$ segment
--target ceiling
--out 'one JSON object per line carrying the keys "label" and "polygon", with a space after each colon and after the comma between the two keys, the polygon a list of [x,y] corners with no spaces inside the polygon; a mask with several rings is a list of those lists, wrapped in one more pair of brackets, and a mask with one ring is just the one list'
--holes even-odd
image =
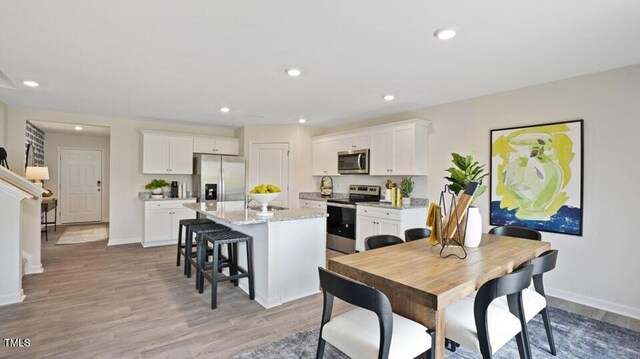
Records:
{"label": "ceiling", "polygon": [[44,134],[53,132],[58,133],[70,133],[76,135],[110,136],[110,129],[107,127],[97,126],[78,125],[82,128],[83,129],[79,131],[75,129],[76,124],[42,121],[35,121],[31,120],[30,122],[41,130],[46,133]]}
{"label": "ceiling", "polygon": [[[442,0],[364,1],[342,0],[272,0],[268,1],[164,0],[56,0],[0,0],[0,69],[18,88],[0,87],[0,99],[9,104],[96,114],[235,126],[250,124],[291,124],[304,117],[309,125],[329,126],[434,105],[633,64],[640,63],[640,0],[512,0]],[[459,35],[450,41],[439,41],[432,34],[442,26],[455,26]],[[292,67],[302,68],[303,74],[297,78],[286,76],[285,70]],[[41,83],[39,88],[26,88],[21,82],[27,79]],[[396,100],[389,102],[382,100],[384,94],[395,94]],[[223,105],[232,108],[226,115],[218,110]]]}

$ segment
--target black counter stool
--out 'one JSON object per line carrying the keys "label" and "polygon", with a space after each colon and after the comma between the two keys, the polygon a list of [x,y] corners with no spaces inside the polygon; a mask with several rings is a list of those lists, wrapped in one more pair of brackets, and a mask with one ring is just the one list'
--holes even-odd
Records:
{"label": "black counter stool", "polygon": [[[237,287],[239,278],[248,278],[249,292],[249,296],[251,300],[255,300],[254,285],[253,258],[253,237],[237,231],[227,231],[225,232],[207,233],[202,238],[203,246],[208,247],[208,243],[211,243],[213,247],[212,262],[207,264],[203,257],[201,260],[202,270],[198,271],[199,277],[195,280],[200,282],[199,292],[202,293],[203,290],[204,278],[212,284],[211,295],[211,309],[217,309],[217,283],[225,281],[232,281]],[[220,247],[225,244],[231,244],[232,248],[229,257],[229,276],[221,279],[218,273],[218,268],[220,268],[219,257],[219,253]],[[238,243],[246,243],[247,269],[241,268],[238,264],[239,253],[238,252]],[[206,272],[211,268],[211,274]],[[206,251],[200,250],[201,255]]]}
{"label": "black counter stool", "polygon": [[[179,221],[179,228],[177,248],[177,260],[176,265],[179,267],[181,264],[181,255],[186,257],[185,250],[185,246],[183,243],[183,237],[182,235],[183,231],[183,227],[185,227],[185,234],[188,233],[189,227],[192,225],[216,223],[206,218],[198,218],[196,219],[184,219]],[[187,243],[187,240],[185,239],[184,243]],[[186,275],[186,266],[184,274]]]}
{"label": "black counter stool", "polygon": [[188,227],[187,234],[187,238],[185,242],[185,274],[187,278],[191,278],[191,266],[198,268],[196,257],[196,253],[193,252],[193,240],[194,234],[196,237],[196,244],[199,237],[207,233],[228,231],[231,229],[229,227],[210,221],[210,223],[202,224],[195,224]]}

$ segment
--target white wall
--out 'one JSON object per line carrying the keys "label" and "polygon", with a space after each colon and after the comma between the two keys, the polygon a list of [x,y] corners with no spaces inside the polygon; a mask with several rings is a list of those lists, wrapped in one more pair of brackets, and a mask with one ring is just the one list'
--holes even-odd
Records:
{"label": "white wall", "polygon": [[7,109],[8,109],[7,105],[0,101],[0,147],[5,147],[6,141],[6,125]]}
{"label": "white wall", "polygon": [[[640,196],[637,137],[640,132],[640,65],[628,67],[564,80],[394,115],[339,127],[324,129],[319,133],[327,133],[413,118],[421,118],[433,121],[433,131],[429,139],[429,175],[426,186],[429,199],[436,200],[444,184],[445,169],[450,166],[450,152],[476,152],[480,162],[489,163],[489,130],[493,129],[584,118],[584,236],[580,237],[543,233],[543,238],[560,251],[558,266],[546,279],[550,294],[589,305],[640,318],[640,259],[640,240],[635,228],[640,221],[638,202]],[[489,198],[487,194],[478,203],[483,217],[484,229],[488,230],[488,206]]]}
{"label": "white wall", "polygon": [[9,154],[9,164],[20,174],[24,173],[18,164],[24,163],[24,136],[26,120],[56,122],[79,124],[110,127],[110,169],[111,177],[109,203],[110,238],[109,243],[114,244],[140,241],[142,233],[142,203],[137,199],[137,195],[152,178],[163,178],[169,181],[175,180],[190,183],[190,176],[184,175],[143,175],[141,170],[142,166],[141,140],[140,129],[144,129],[213,135],[233,137],[233,129],[216,127],[202,126],[155,121],[148,121],[118,118],[9,106],[7,122],[7,150]]}
{"label": "white wall", "polygon": [[[110,137],[107,135],[89,135],[81,133],[64,133],[45,131],[45,166],[49,168],[50,179],[44,182],[44,187],[54,192],[54,194],[59,201],[57,221],[60,224],[60,215],[62,206],[66,205],[61,201],[59,183],[59,148],[95,149],[102,150],[102,222],[109,222],[110,169]],[[49,220],[52,220],[50,215]]]}
{"label": "white wall", "polygon": [[318,190],[319,187],[315,185],[311,173],[312,169],[311,136],[312,129],[307,126],[297,125],[260,125],[258,126],[244,126],[242,129],[236,130],[236,135],[241,138],[242,150],[247,162],[247,178],[250,178],[249,173],[250,168],[251,154],[250,147],[252,143],[289,143],[290,157],[290,176],[289,207],[294,208],[298,208],[298,192]]}

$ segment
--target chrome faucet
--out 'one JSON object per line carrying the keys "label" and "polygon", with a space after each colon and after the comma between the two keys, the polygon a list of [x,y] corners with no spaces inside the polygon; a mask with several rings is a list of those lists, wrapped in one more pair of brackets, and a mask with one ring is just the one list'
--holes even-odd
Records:
{"label": "chrome faucet", "polygon": [[249,209],[249,203],[254,199],[249,196],[250,195],[245,195],[245,209]]}

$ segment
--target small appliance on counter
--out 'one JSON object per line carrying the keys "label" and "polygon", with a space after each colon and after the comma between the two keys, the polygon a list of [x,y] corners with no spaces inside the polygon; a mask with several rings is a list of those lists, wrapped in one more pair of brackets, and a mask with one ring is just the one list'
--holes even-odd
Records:
{"label": "small appliance on counter", "polygon": [[170,198],[179,198],[180,194],[179,193],[179,185],[177,181],[172,181],[171,184]]}
{"label": "small appliance on counter", "polygon": [[332,177],[328,176],[323,176],[321,180],[320,187],[321,198],[322,197],[331,197],[333,193],[333,181]]}

